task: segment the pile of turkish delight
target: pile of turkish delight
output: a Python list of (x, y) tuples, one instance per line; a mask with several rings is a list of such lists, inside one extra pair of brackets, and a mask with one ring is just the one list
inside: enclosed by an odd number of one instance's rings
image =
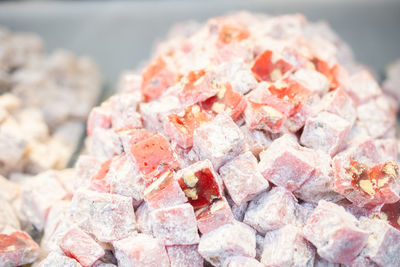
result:
[(75, 168), (75, 180), (67, 182), (68, 190), (59, 185), (60, 176), (35, 176), (34, 188), (21, 194), (38, 229), (44, 232), (39, 245), (23, 232), (15, 230), (1, 236), (0, 263), (12, 266), (37, 261), (36, 266), (92, 266), (99, 267), (124, 266), (162, 267), (239, 266), (400, 266), (400, 190), (398, 142), (394, 133), (397, 105), (392, 98), (384, 94), (368, 70), (354, 61), (350, 50), (325, 24), (308, 22), (300, 15), (272, 17), (242, 13), (211, 19), (204, 25), (187, 24), (174, 28), (169, 39), (159, 44), (152, 60), (139, 74), (131, 73), (124, 76), (121, 82), (122, 91), (92, 110), (88, 119), (87, 154), (80, 156)]
[(59, 169), (66, 167), (72, 155), (78, 147), (80, 138), (84, 132), (84, 124), (90, 110), (96, 103), (100, 93), (101, 87), (100, 77), (97, 68), (90, 59), (83, 57), (78, 57), (68, 51), (58, 50), (49, 55), (45, 53), (43, 40), (35, 34), (27, 33), (12, 33), (0, 27), (0, 149), (8, 153), (0, 153), (0, 174), (7, 177), (20, 176), (19, 173), (32, 174), (37, 174), (50, 168)]

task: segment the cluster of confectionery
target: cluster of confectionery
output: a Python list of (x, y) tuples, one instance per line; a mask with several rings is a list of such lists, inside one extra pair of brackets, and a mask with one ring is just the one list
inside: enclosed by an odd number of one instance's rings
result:
[(0, 264), (18, 265), (36, 261), (36, 266), (153, 267), (187, 267), (216, 266), (226, 267), (347, 266), (400, 266), (400, 189), (398, 141), (395, 136), (397, 105), (395, 99), (384, 93), (369, 71), (354, 61), (351, 50), (323, 23), (309, 23), (301, 14), (273, 17), (257, 14), (237, 13), (229, 16), (214, 18), (202, 25), (188, 23), (174, 27), (168, 39), (157, 46), (153, 58), (141, 72), (126, 73), (121, 79), (119, 92), (91, 111), (87, 123), (87, 151), (76, 161), (74, 181), (65, 179), (65, 171), (47, 172), (31, 179), (27, 190), (17, 191), (14, 184), (6, 184), (11, 189), (0, 192), (12, 200), (22, 202), (22, 212), (38, 232), (43, 232), (39, 245), (19, 228), (18, 215), (7, 209), (1, 209), (14, 222), (4, 221), (10, 230), (0, 237)]

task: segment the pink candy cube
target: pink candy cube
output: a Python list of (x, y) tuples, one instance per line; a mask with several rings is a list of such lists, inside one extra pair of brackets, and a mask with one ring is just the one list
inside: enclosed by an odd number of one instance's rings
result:
[(242, 152), (245, 147), (245, 141), (243, 133), (241, 132), (239, 128), (229, 116), (223, 114), (219, 114), (214, 119), (214, 120), (201, 126), (194, 131), (193, 149), (201, 160), (210, 159), (215, 169), (218, 170), (223, 164), (232, 159)]
[(363, 70), (351, 76), (348, 82), (347, 87), (348, 93), (351, 97), (356, 105), (362, 104), (373, 98), (378, 96), (382, 94), (382, 92), (378, 84), (373, 77), (367, 70)]
[(70, 209), (70, 213), (73, 221), (78, 223), (81, 228), (86, 232), (93, 234), (100, 242), (108, 242), (120, 239), (125, 237), (132, 233), (135, 227), (135, 216), (131, 198), (114, 194), (102, 193), (86, 190), (79, 190), (73, 197)]
[(256, 254), (256, 244), (255, 231), (243, 223), (235, 222), (232, 224), (226, 224), (213, 231), (203, 235), (200, 241), (198, 250), (202, 257), (212, 264), (214, 266), (220, 266), (227, 258), (234, 256), (245, 256), (254, 258)]
[(145, 234), (135, 234), (131, 236), (124, 239), (119, 240), (112, 243), (114, 248), (116, 258), (118, 262), (118, 266), (153, 267), (170, 267), (170, 264), (166, 249), (160, 240), (149, 235)]
[(179, 184), (174, 177), (174, 173), (170, 171), (166, 171), (155, 181), (151, 184), (143, 191), (143, 195), (145, 200), (151, 209), (165, 208), (185, 203), (187, 199)]
[(196, 245), (186, 245), (184, 246), (172, 246), (166, 247), (170, 262), (171, 266), (172, 267), (203, 267), (203, 263), (204, 261), (200, 254), (198, 252), (198, 246)]
[(322, 99), (321, 106), (321, 110), (329, 112), (337, 115), (343, 118), (348, 121), (352, 125), (356, 118), (356, 112), (354, 103), (351, 98), (346, 92), (343, 88), (340, 87), (326, 94)]
[(231, 223), (234, 221), (234, 217), (230, 207), (227, 201), (223, 198), (224, 199), (216, 200), (209, 206), (206, 209), (198, 211), (197, 220), (197, 225), (201, 234), (205, 234), (214, 230), (225, 224)]
[(350, 129), (351, 125), (348, 121), (342, 118), (337, 115), (327, 112), (321, 112), (315, 117), (309, 118), (306, 122), (300, 139), (300, 143), (304, 146), (317, 150), (321, 150), (333, 156), (338, 152), (346, 139)]
[(113, 129), (116, 130), (138, 128), (142, 128), (142, 123), (140, 114), (136, 111), (138, 104), (140, 100), (140, 95), (132, 93), (122, 93), (124, 94), (119, 94), (112, 97), (108, 100), (111, 105), (111, 124)]
[(90, 137), (92, 135), (95, 129), (99, 128), (103, 129), (107, 129), (111, 128), (111, 110), (110, 105), (105, 103), (101, 106), (93, 108), (90, 113), (88, 118), (87, 127), (87, 133)]
[(94, 240), (87, 234), (77, 227), (73, 227), (65, 234), (61, 241), (60, 247), (66, 255), (77, 260), (82, 266), (90, 266), (94, 264), (98, 259), (104, 256), (104, 251), (102, 247)]
[(39, 254), (39, 248), (38, 244), (34, 242), (30, 236), (24, 232), (20, 231), (15, 231), (9, 234), (0, 234), (0, 266), (18, 266), (28, 264), (34, 262), (38, 258)]
[(269, 231), (277, 229), (287, 224), (297, 224), (297, 215), (299, 207), (295, 198), (292, 193), (280, 187), (274, 187), (271, 191), (263, 193), (257, 198), (251, 201), (245, 215), (243, 222), (251, 226), (259, 232), (263, 234)]
[(368, 240), (369, 234), (358, 227), (358, 221), (354, 216), (344, 210), (344, 208), (333, 203), (321, 200), (311, 216), (308, 220), (304, 228), (304, 236), (315, 245), (320, 256), (332, 262), (348, 264), (359, 254)]
[(245, 152), (232, 160), (221, 167), (219, 171), (224, 182), (226, 188), (235, 204), (240, 205), (250, 200), (263, 191), (268, 189), (269, 185), (268, 181), (263, 177), (257, 168), (257, 160), (255, 156), (250, 152)]
[(312, 173), (314, 170), (314, 165), (313, 158), (315, 152), (311, 151), (299, 146), (293, 136), (287, 135), (287, 134), (275, 140), (268, 149), (260, 153), (259, 169), (264, 177), (266, 179), (278, 186), (284, 187), (292, 192), (297, 189), (310, 178)]
[(274, 266), (278, 267), (282, 266), (304, 266), (313, 267), (314, 265), (315, 251), (311, 244), (304, 238), (301, 229), (291, 225), (287, 225), (277, 230), (268, 232), (265, 236), (264, 245), (261, 261), (265, 266)]
[(151, 220), (153, 235), (156, 236), (165, 242), (166, 245), (189, 245), (198, 243), (200, 238), (198, 233), (195, 214), (193, 208), (190, 204), (181, 204), (181, 205), (165, 208), (157, 209), (151, 212), (150, 216)]

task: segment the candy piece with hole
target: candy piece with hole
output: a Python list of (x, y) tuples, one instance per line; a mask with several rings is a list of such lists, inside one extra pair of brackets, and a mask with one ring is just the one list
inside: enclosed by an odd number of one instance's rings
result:
[(207, 207), (216, 199), (220, 199), (223, 193), (222, 184), (221, 178), (218, 175), (214, 170), (213, 166), (209, 160), (205, 160), (203, 161), (199, 161), (181, 170), (176, 173), (176, 177), (182, 189), (189, 201), (196, 211), (199, 209)]
[(70, 211), (71, 219), (75, 222), (86, 232), (94, 235), (100, 242), (108, 242), (120, 239), (125, 237), (132, 233), (135, 227), (135, 216), (131, 198), (115, 194), (101, 193), (82, 189), (75, 193), (71, 204)]
[(218, 170), (222, 165), (242, 152), (245, 148), (245, 142), (244, 135), (230, 117), (224, 114), (219, 114), (214, 119), (214, 120), (201, 126), (194, 132), (193, 149), (202, 160), (206, 159), (210, 159), (215, 169)]
[(257, 167), (258, 162), (255, 156), (250, 152), (245, 152), (232, 160), (221, 167), (219, 171), (224, 182), (225, 186), (229, 193), (233, 201), (238, 205), (240, 205), (250, 200), (263, 191), (268, 189), (269, 185), (268, 181), (262, 176)]
[(199, 242), (199, 236), (196, 223), (196, 219), (195, 214), (193, 208), (190, 204), (182, 204), (175, 206), (166, 208), (156, 209), (150, 213), (151, 222), (153, 234), (165, 242), (166, 245), (188, 245), (195, 244)]
[(277, 229), (287, 224), (297, 224), (297, 215), (299, 207), (295, 198), (290, 192), (280, 187), (274, 187), (271, 191), (263, 193), (258, 197), (251, 201), (245, 215), (243, 222), (251, 226), (260, 233), (264, 234), (269, 231)]
[(114, 248), (116, 258), (118, 262), (118, 266), (127, 266), (150, 267), (170, 267), (169, 259), (167, 254), (166, 249), (160, 240), (149, 235), (145, 234), (133, 234), (133, 235), (121, 240), (115, 241), (112, 243)]
[(329, 154), (333, 156), (342, 148), (344, 144), (351, 127), (351, 124), (346, 120), (342, 118), (337, 115), (327, 112), (322, 112), (314, 117), (308, 118), (305, 124), (303, 131), (301, 135), (300, 142), (303, 146), (311, 148), (315, 150), (320, 150)]
[(77, 227), (73, 227), (65, 234), (61, 241), (60, 246), (63, 251), (65, 255), (77, 260), (82, 266), (92, 266), (99, 258), (103, 257), (105, 253), (103, 248), (94, 240), (87, 234)]
[(267, 266), (306, 266), (313, 267), (314, 265), (315, 251), (311, 244), (305, 239), (300, 228), (291, 225), (287, 225), (277, 230), (268, 232), (265, 236), (263, 251), (261, 259), (261, 263)]
[(286, 134), (281, 137), (274, 140), (270, 147), (266, 150), (260, 153), (259, 169), (264, 177), (265, 178), (276, 185), (284, 187), (292, 192), (297, 189), (311, 177), (311, 175), (315, 168), (315, 164), (313, 160), (315, 152), (300, 146), (293, 136)]
[(225, 260), (233, 256), (245, 256), (254, 258), (256, 254), (256, 246), (255, 231), (245, 224), (239, 222), (235, 222), (231, 224), (226, 224), (202, 236), (200, 241), (198, 250), (202, 257), (212, 264), (214, 266), (221, 266)]
[(181, 246), (177, 245), (178, 246), (170, 246), (166, 247), (169, 258), (171, 265), (171, 267), (203, 267), (204, 260), (198, 252), (198, 246), (196, 245), (185, 245)]
[(369, 235), (367, 232), (358, 227), (358, 221), (354, 216), (344, 210), (344, 208), (333, 203), (321, 200), (317, 207), (309, 218), (304, 228), (304, 235), (317, 249), (318, 254), (329, 261), (337, 263), (349, 264), (361, 251), (364, 246), (367, 242)]
[(168, 170), (146, 188), (143, 192), (143, 196), (148, 205), (152, 209), (165, 208), (185, 203), (187, 199), (178, 182), (174, 177), (174, 173)]
[(28, 264), (34, 262), (38, 258), (39, 254), (39, 248), (38, 244), (34, 242), (30, 236), (24, 232), (20, 231), (15, 231), (8, 234), (0, 234), (0, 266), (18, 266)]
[(234, 217), (230, 207), (226, 199), (222, 198), (223, 199), (216, 200), (206, 208), (201, 209), (196, 212), (197, 225), (199, 229), (199, 231), (203, 234), (210, 232), (216, 229), (225, 224), (231, 223), (234, 221)]

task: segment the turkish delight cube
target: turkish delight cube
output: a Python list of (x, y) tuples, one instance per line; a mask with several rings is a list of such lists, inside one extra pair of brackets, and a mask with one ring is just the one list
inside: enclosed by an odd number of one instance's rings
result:
[(354, 216), (344, 210), (344, 208), (333, 203), (321, 200), (311, 216), (309, 218), (303, 230), (305, 236), (317, 249), (318, 254), (329, 261), (337, 263), (349, 264), (361, 251), (364, 246), (367, 242), (369, 235), (367, 232), (358, 227), (358, 221)]
[(82, 189), (75, 193), (71, 204), (70, 211), (71, 219), (79, 225), (84, 231), (94, 235), (100, 242), (108, 242), (126, 237), (127, 236), (132, 233), (135, 227), (135, 216), (131, 198), (114, 194), (103, 193)]
[(322, 98), (321, 103), (321, 108), (320, 106), (321, 111), (326, 111), (337, 115), (345, 119), (352, 125), (355, 121), (357, 115), (354, 103), (350, 96), (346, 93), (345, 89), (340, 87), (328, 93)]
[(317, 150), (321, 150), (333, 156), (340, 150), (344, 143), (351, 127), (350, 123), (346, 120), (342, 118), (337, 115), (327, 112), (321, 112), (315, 117), (309, 118), (306, 122), (300, 139), (300, 143), (304, 146)]
[(80, 155), (75, 164), (75, 175), (74, 188), (77, 189), (80, 187), (88, 187), (90, 184), (90, 180), (97, 172), (100, 168), (102, 162), (97, 157), (86, 155)]
[(360, 228), (371, 234), (364, 248), (359, 257), (363, 258), (367, 258), (379, 266), (400, 266), (400, 231), (389, 225), (386, 221), (378, 219), (371, 219), (364, 217), (360, 219)]
[(60, 254), (56, 252), (51, 252), (46, 258), (39, 263), (38, 267), (52, 267), (56, 266), (71, 267), (81, 267), (83, 266), (76, 261), (76, 260)]
[(199, 161), (181, 170), (176, 173), (176, 177), (189, 202), (194, 208), (196, 210), (207, 207), (211, 204), (214, 199), (220, 198), (223, 194), (222, 184), (221, 179), (215, 171), (210, 161), (208, 159), (203, 161)]
[(216, 229), (225, 224), (231, 223), (234, 221), (234, 217), (230, 207), (226, 199), (222, 198), (223, 199), (216, 200), (211, 204), (207, 208), (198, 210), (196, 213), (197, 224), (199, 231), (203, 234), (207, 233)]
[(245, 111), (244, 116), (246, 123), (251, 130), (263, 130), (274, 133), (277, 133), (281, 132), (283, 126), (287, 116), (275, 108), (268, 105), (264, 105), (259, 103), (255, 103), (249, 100), (246, 107)]
[(268, 134), (258, 130), (251, 130), (245, 125), (241, 127), (240, 128), (244, 135), (249, 150), (256, 156), (258, 156), (261, 151), (265, 150), (269, 147), (272, 142), (272, 139)]
[(193, 149), (203, 161), (205, 159), (210, 159), (215, 169), (218, 170), (222, 165), (242, 152), (245, 148), (245, 143), (244, 136), (237, 125), (232, 120), (229, 116), (223, 114), (219, 114), (210, 122), (201, 126), (194, 132)]
[(235, 222), (231, 224), (226, 224), (206, 234), (201, 237), (198, 249), (200, 255), (214, 266), (221, 266), (226, 259), (233, 256), (245, 256), (254, 258), (256, 254), (256, 244), (255, 231), (245, 224), (239, 222)]
[(322, 199), (329, 201), (336, 202), (344, 197), (335, 191), (335, 182), (334, 171), (331, 165), (332, 160), (330, 156), (322, 151), (318, 151), (315, 160), (315, 169), (310, 178), (298, 189), (294, 191), (294, 195), (304, 201), (310, 202), (316, 204)]
[(128, 129), (137, 128), (142, 128), (142, 123), (140, 114), (137, 111), (138, 104), (140, 100), (140, 96), (138, 94), (130, 93), (119, 94), (114, 96), (109, 100), (111, 107), (111, 125), (114, 130)]
[(305, 239), (300, 229), (291, 225), (286, 225), (279, 229), (274, 231), (267, 232), (265, 236), (263, 252), (261, 258), (261, 263), (267, 266), (306, 266), (313, 267), (314, 265), (315, 251), (311, 244)]
[(28, 264), (34, 262), (38, 258), (40, 249), (38, 245), (32, 239), (29, 235), (24, 232), (20, 231), (14, 231), (8, 234), (0, 234), (0, 266), (18, 266)]
[(75, 259), (83, 266), (92, 266), (99, 258), (103, 257), (105, 253), (102, 247), (94, 240), (87, 234), (77, 227), (73, 227), (65, 234), (61, 241), (60, 246), (63, 251), (65, 255)]
[(190, 204), (183, 204), (175, 206), (166, 208), (157, 209), (151, 212), (150, 214), (152, 229), (153, 234), (165, 242), (166, 245), (188, 245), (195, 244), (199, 242), (199, 236), (196, 223), (196, 219), (195, 214), (193, 208)]
[(257, 167), (258, 162), (255, 156), (250, 152), (245, 152), (224, 165), (220, 168), (219, 172), (224, 182), (226, 188), (235, 204), (240, 205), (252, 199), (257, 195), (263, 191), (267, 190), (269, 186), (268, 181), (262, 176)]
[(347, 84), (347, 89), (348, 93), (352, 98), (355, 104), (358, 105), (362, 104), (368, 101), (373, 98), (377, 97), (382, 94), (381, 90), (378, 84), (375, 80), (373, 76), (366, 70), (362, 70), (357, 73), (351, 76)]
[(118, 266), (127, 266), (150, 267), (170, 267), (169, 259), (165, 248), (161, 241), (155, 238), (150, 235), (144, 234), (135, 234), (124, 239), (119, 240), (113, 242), (114, 252), (115, 250), (115, 256), (118, 262)]
[(143, 192), (143, 196), (149, 207), (152, 209), (164, 208), (181, 204), (182, 204), (188, 201), (178, 182), (174, 177), (174, 173), (170, 171), (166, 171), (155, 181), (146, 188)]
[(139, 232), (147, 234), (152, 234), (150, 217), (150, 213), (151, 211), (147, 203), (146, 202), (142, 202), (138, 207), (135, 212), (136, 218), (136, 228)]
[(223, 265), (221, 266), (226, 267), (261, 267), (265, 266), (255, 259), (250, 257), (238, 256), (233, 256), (235, 257), (231, 257), (224, 261)]
[(56, 171), (47, 171), (36, 176), (30, 179), (29, 178), (29, 182), (24, 183), (22, 187), (22, 201), (21, 210), (30, 222), (39, 230), (43, 230), (49, 211), (53, 203), (64, 198), (68, 194), (57, 179), (57, 175)]
[(321, 73), (313, 69), (309, 68), (304, 68), (300, 69), (294, 73), (294, 79), (300, 83), (311, 92), (315, 94), (319, 94), (321, 95), (327, 93), (329, 90), (329, 82), (327, 78)]
[(296, 199), (292, 194), (292, 193), (280, 187), (274, 187), (271, 191), (263, 193), (258, 197), (251, 201), (245, 215), (243, 222), (251, 226), (260, 233), (264, 234), (269, 231), (277, 229), (287, 224), (297, 224), (297, 215), (299, 207)]
[(113, 129), (108, 129), (96, 128), (93, 132), (91, 136), (87, 139), (88, 149), (89, 155), (99, 158), (102, 161), (106, 160), (116, 155), (121, 154), (123, 150), (122, 145), (117, 133)]
[(299, 146), (292, 136), (286, 134), (275, 140), (268, 149), (260, 153), (260, 161), (258, 167), (264, 177), (265, 178), (276, 185), (284, 187), (292, 192), (297, 189), (312, 176), (311, 175), (315, 168), (313, 160), (315, 152), (307, 150), (304, 148)]
[(198, 245), (185, 245), (181, 246), (170, 246), (166, 247), (170, 262), (171, 266), (172, 267), (203, 267), (204, 260), (198, 252)]
[(110, 106), (107, 102), (102, 105), (98, 107), (93, 108), (90, 113), (88, 117), (87, 126), (87, 133), (90, 137), (92, 135), (95, 129), (99, 128), (103, 129), (107, 129), (111, 128), (112, 124), (111, 123), (111, 115), (112, 115)]

